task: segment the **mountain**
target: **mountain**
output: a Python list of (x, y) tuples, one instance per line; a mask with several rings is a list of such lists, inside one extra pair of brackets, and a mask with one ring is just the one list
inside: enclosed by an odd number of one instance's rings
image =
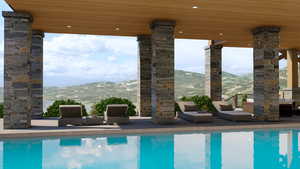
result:
[[(133, 80), (134, 81), (125, 81), (120, 83), (106, 82), (98, 82), (75, 86), (61, 87), (46, 87), (44, 91), (45, 96), (44, 98), (45, 108), (55, 100), (60, 99), (66, 99), (68, 98), (77, 100), (85, 104), (89, 107), (96, 102), (101, 100), (105, 98), (114, 96), (127, 98), (135, 103), (136, 103), (136, 93), (137, 81)], [(204, 74), (179, 70), (175, 70), (175, 91), (177, 99), (183, 96), (204, 95)], [(223, 72), (223, 95), (227, 97), (231, 96), (237, 93), (252, 93), (253, 82), (253, 74), (240, 75), (241, 76)], [(286, 70), (280, 70), (280, 84), (281, 88), (286, 88)], [(3, 87), (0, 90), (0, 97), (3, 93)], [(4, 101), (1, 96), (0, 101)]]
[[(60, 99), (64, 99), (69, 98), (79, 100), (85, 104), (89, 107), (96, 102), (100, 100), (105, 98), (114, 96), (127, 98), (135, 103), (136, 103), (136, 93), (137, 81), (125, 81), (120, 83), (104, 82), (93, 83), (82, 85), (77, 86), (61, 87), (51, 87), (45, 89), (45, 97), (46, 103), (52, 102), (53, 100)], [(183, 96), (204, 95), (204, 74), (179, 70), (175, 70), (175, 94), (177, 99)], [(225, 72), (223, 72), (223, 95), (227, 97), (231, 96), (237, 93), (252, 93), (252, 88), (253, 74), (248, 74), (239, 76)], [(286, 88), (286, 70), (280, 70), (280, 82), (281, 88)]]

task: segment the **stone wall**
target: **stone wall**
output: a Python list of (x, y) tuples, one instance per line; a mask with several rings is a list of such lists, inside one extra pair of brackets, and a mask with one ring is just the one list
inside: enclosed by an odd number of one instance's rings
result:
[(223, 45), (213, 45), (213, 44), (206, 48), (205, 49), (205, 95), (209, 96), (213, 101), (221, 101), (222, 99), (222, 49)]
[(27, 128), (31, 126), (31, 107), (30, 101), (31, 97), (30, 84), (30, 66), (29, 64), (31, 52), (32, 36), (32, 30), (31, 26), (32, 22), (32, 18), (30, 14), (26, 13), (18, 12), (3, 12), (2, 14), (4, 18), (4, 82), (4, 129), (13, 128)]
[(258, 27), (252, 31), (254, 37), (253, 42), (254, 51), (253, 49), (254, 59), (254, 63), (253, 61), (254, 69), (254, 111), (255, 115), (258, 120), (275, 121), (279, 121), (279, 59), (278, 61), (279, 53), (279, 33), (280, 29), (277, 27)]
[(152, 35), (152, 51), (153, 53), (152, 62), (152, 113), (153, 121), (160, 124), (173, 123), (175, 115), (175, 111), (174, 80), (174, 35), (175, 21), (155, 21), (151, 23)]
[(137, 97), (137, 108), (140, 116), (144, 117), (151, 116), (151, 87), (151, 65), (152, 61), (151, 60), (152, 56), (151, 41), (151, 35), (139, 35), (137, 41), (138, 39), (138, 77), (137, 92), (138, 90)]
[(30, 66), (31, 86), (31, 105), (32, 107), (31, 111), (32, 117), (33, 119), (37, 119), (42, 118), (43, 108), (43, 43), (44, 33), (40, 31), (36, 30), (35, 29), (32, 33), (32, 45), (30, 62)]

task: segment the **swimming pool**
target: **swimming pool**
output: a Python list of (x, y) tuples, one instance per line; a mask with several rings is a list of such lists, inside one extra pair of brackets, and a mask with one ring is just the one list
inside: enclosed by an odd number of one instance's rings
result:
[(97, 137), (52, 138), (36, 139), (12, 140), (6, 140), (0, 141), (0, 169), (66, 169), (129, 169), (278, 169), (287, 168), (300, 169), (300, 130), (285, 130), (283, 131), (252, 131), (238, 132), (204, 133), (168, 134), (131, 136)]

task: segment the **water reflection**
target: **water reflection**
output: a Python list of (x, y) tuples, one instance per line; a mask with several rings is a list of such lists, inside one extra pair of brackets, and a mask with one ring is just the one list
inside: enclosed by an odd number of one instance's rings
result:
[(21, 140), (17, 141), (7, 141), (3, 142), (3, 169), (17, 169), (21, 168), (32, 169), (41, 169), (42, 167), (43, 160), (42, 147), (42, 140), (36, 140), (24, 141)]
[(88, 169), (188, 169), (263, 169), (267, 168), (274, 169), (299, 169), (300, 163), (300, 151), (299, 142), (300, 132), (295, 130), (288, 131), (272, 131), (232, 132), (201, 134), (152, 135), (134, 136), (103, 137), (47, 139), (41, 140), (37, 139), (29, 140), (10, 140), (0, 141), (0, 169), (42, 169), (59, 169), (66, 168), (73, 169), (77, 168)]
[(158, 168), (167, 169), (174, 169), (174, 135), (160, 135), (158, 136), (140, 136), (139, 141), (140, 141), (139, 148), (140, 152), (139, 155), (139, 168), (144, 169), (152, 168), (154, 169)]

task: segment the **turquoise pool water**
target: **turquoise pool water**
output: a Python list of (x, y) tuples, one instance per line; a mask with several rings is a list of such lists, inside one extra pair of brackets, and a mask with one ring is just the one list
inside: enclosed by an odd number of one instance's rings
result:
[(27, 140), (6, 140), (0, 141), (0, 169), (72, 169), (282, 169), (287, 168), (296, 169), (300, 168), (300, 130), (287, 130), (285, 131), (258, 131), (236, 132), (212, 133), (198, 133), (150, 135), (134, 136), (102, 137), (62, 138), (29, 139)]

